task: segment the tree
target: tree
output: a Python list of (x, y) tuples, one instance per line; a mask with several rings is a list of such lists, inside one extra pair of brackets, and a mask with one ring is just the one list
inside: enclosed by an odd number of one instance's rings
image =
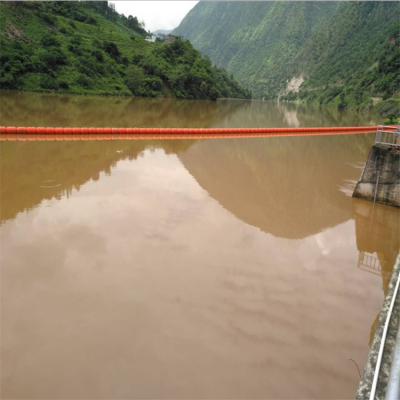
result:
[(142, 68), (141, 68), (136, 65), (130, 65), (127, 69), (126, 68), (125, 83), (131, 92), (132, 94), (137, 95), (139, 94), (139, 90), (141, 89), (143, 85), (145, 80), (145, 76), (143, 71)]
[(137, 18), (138, 17), (134, 17), (131, 15), (129, 15), (127, 21), (127, 26), (131, 29), (135, 30), (140, 27), (139, 22)]
[(112, 58), (116, 60), (119, 58), (120, 54), (120, 52), (117, 45), (113, 42), (109, 42), (105, 41), (103, 43), (103, 48)]

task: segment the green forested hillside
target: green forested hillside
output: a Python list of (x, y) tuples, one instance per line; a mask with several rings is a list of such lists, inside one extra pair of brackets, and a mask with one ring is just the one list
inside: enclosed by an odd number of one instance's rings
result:
[(382, 99), (388, 101), (377, 104), (377, 109), (387, 114), (393, 113), (399, 115), (400, 65), (399, 31), (400, 3), (396, 2), (350, 2), (335, 14), (326, 26), (319, 26), (294, 61), (290, 69), (290, 76), (303, 74), (305, 79), (299, 94), (290, 94), (285, 98), (292, 99), (297, 99), (324, 104), (332, 104), (342, 108), (350, 107), (360, 109), (371, 108), (373, 101)]
[(148, 43), (144, 39), (148, 33), (135, 17), (120, 15), (105, 1), (80, 2), (76, 1), (30, 2), (0, 2), (0, 88), (21, 90), (124, 95), (153, 96), (168, 96), (193, 99), (215, 99), (219, 97), (229, 97), (244, 98), (250, 97), (250, 92), (242, 88), (225, 70), (212, 66), (210, 59), (202, 56), (188, 41), (179, 40), (169, 45), (158, 43)]
[(315, 102), (362, 109), (381, 99), (396, 98), (385, 103), (377, 104), (380, 108), (395, 112), (398, 105), (396, 99), (399, 94), (399, 32), (400, 2), (288, 2), (200, 2), (191, 11), (174, 32), (188, 38), (196, 48), (206, 54), (219, 66), (224, 67), (244, 85), (252, 90), (255, 97), (275, 98), (287, 92), (288, 83), (295, 77), (305, 79), (299, 93), (291, 93), (283, 99)]
[(252, 89), (254, 95), (258, 97), (264, 96), (269, 93), (277, 93), (286, 81), (285, 70), (292, 62), (317, 25), (326, 22), (336, 10), (340, 8), (341, 3), (329, 2), (307, 2), (285, 1), (281, 2), (257, 1), (211, 1), (199, 2), (189, 13), (173, 33), (182, 35), (191, 41), (194, 46), (202, 52), (210, 56), (211, 60), (219, 66), (226, 68), (242, 83)]

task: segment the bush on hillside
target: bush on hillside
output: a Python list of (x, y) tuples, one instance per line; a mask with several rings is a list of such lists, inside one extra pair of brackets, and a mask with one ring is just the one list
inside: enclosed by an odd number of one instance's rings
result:
[(58, 89), (58, 84), (56, 80), (50, 76), (48, 75), (44, 75), (43, 77), (42, 75), (40, 82), (40, 86), (41, 88), (50, 90), (57, 91)]
[(44, 23), (50, 25), (55, 25), (56, 23), (56, 19), (55, 17), (51, 15), (46, 13), (41, 13), (43, 14), (40, 14)]
[(43, 47), (50, 47), (54, 46), (56, 47), (60, 47), (60, 43), (57, 39), (55, 35), (49, 34), (47, 34), (43, 36), (40, 42)]
[(104, 57), (102, 52), (98, 50), (95, 50), (90, 53), (96, 58), (97, 62), (101, 62), (101, 64), (104, 60)]
[(9, 73), (5, 73), (3, 71), (0, 77), (0, 88), (5, 89), (16, 89), (17, 87), (17, 85), (15, 79), (13, 75)]
[(80, 86), (84, 88), (88, 88), (90, 85), (90, 81), (85, 75), (81, 74), (80, 74), (78, 78), (76, 79), (76, 83)]
[(104, 41), (103, 44), (103, 50), (110, 55), (110, 57), (116, 60), (120, 57), (120, 52), (117, 45), (116, 44), (112, 42)]
[(38, 56), (33, 56), (24, 64), (26, 72), (39, 73), (48, 73), (49, 69), (45, 63), (40, 60)]
[(40, 61), (46, 65), (49, 69), (55, 70), (58, 66), (65, 65), (68, 63), (68, 59), (64, 52), (60, 49), (56, 47), (50, 47), (45, 50), (38, 52), (39, 57)]
[(131, 65), (126, 69), (125, 76), (125, 83), (133, 95), (138, 95), (140, 92), (140, 90), (144, 84), (145, 80), (145, 77), (143, 69), (135, 65)]
[(60, 81), (59, 84), (59, 88), (64, 89), (69, 89), (69, 85), (68, 83), (64, 81)]

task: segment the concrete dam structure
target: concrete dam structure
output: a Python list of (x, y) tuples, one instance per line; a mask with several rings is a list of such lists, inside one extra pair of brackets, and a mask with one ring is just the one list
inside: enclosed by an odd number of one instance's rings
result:
[[(371, 332), (371, 346), (369, 355), (355, 399), (360, 400), (372, 400), (376, 399), (395, 400), (400, 398), (400, 383), (399, 379), (400, 363), (400, 298), (399, 294), (400, 276), (400, 252), (393, 266), (393, 273), (389, 270), (385, 271), (385, 265), (392, 266), (398, 250), (398, 239), (400, 232), (399, 222), (388, 219), (381, 220), (390, 230), (389, 240), (383, 244), (391, 248), (389, 259), (382, 259), (382, 248), (375, 245), (378, 243), (368, 221), (374, 218), (375, 207), (378, 215), (385, 212), (373, 203), (371, 212), (360, 204), (356, 208), (356, 228), (367, 232), (366, 239), (363, 243), (356, 241), (360, 251), (360, 263), (370, 269), (379, 270), (382, 274), (385, 297), (381, 313), (373, 325)], [(375, 144), (371, 149), (360, 178), (353, 193), (353, 197), (395, 207), (400, 207), (400, 125), (395, 133), (384, 129), (390, 127), (378, 127)], [(373, 258), (377, 256), (373, 263), (368, 262), (368, 257)], [(357, 238), (363, 236), (358, 234)]]
[(376, 144), (372, 147), (360, 178), (354, 190), (353, 197), (364, 199), (382, 204), (396, 207), (400, 207), (400, 133), (396, 132), (391, 132), (393, 136), (390, 143), (382, 143), (380, 140), (380, 134), (378, 130)]

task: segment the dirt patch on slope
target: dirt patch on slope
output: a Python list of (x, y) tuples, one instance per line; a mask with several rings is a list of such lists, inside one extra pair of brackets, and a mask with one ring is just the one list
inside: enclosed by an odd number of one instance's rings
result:
[(6, 28), (7, 38), (10, 40), (21, 40), (25, 42), (29, 42), (28, 38), (25, 37), (23, 31), (19, 29), (13, 24), (9, 21), (7, 21), (6, 24)]

